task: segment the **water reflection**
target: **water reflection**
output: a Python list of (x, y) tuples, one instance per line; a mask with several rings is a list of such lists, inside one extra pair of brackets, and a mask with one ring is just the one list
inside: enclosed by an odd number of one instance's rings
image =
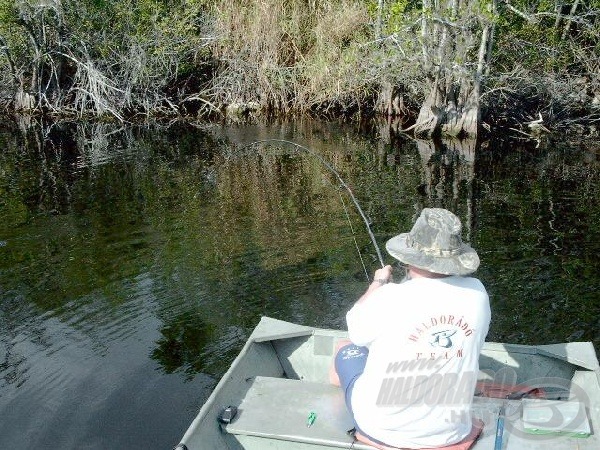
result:
[[(366, 276), (380, 264), (361, 219), (336, 180), (316, 158), (285, 145), (249, 143), (263, 139), (287, 139), (310, 148), (331, 163), (354, 192), (381, 247), (388, 237), (408, 229), (424, 206), (442, 206), (456, 211), (465, 224), (465, 239), (477, 248), (483, 262), (479, 274), (490, 290), (494, 317), (489, 340), (529, 343), (583, 339), (600, 343), (597, 300), (600, 213), (598, 166), (595, 149), (556, 145), (544, 148), (510, 147), (499, 142), (480, 147), (472, 142), (427, 142), (363, 133), (343, 125), (306, 122), (261, 126), (180, 125), (167, 128), (124, 128), (108, 124), (40, 124), (0, 133), (0, 268), (0, 413), (6, 418), (0, 426), (0, 447), (21, 446), (25, 435), (33, 446), (109, 448), (168, 448), (176, 442), (218, 378), (225, 371), (261, 315), (323, 327), (344, 327), (344, 313), (365, 287)], [(31, 415), (32, 405), (48, 404)]]
[(172, 316), (168, 324), (162, 327), (160, 331), (162, 337), (156, 342), (157, 346), (152, 352), (151, 357), (160, 362), (166, 373), (172, 373), (177, 371), (183, 367), (186, 367), (186, 372), (193, 374), (206, 370), (206, 365), (202, 357), (203, 349), (207, 342), (210, 342), (215, 334), (215, 330), (208, 324), (203, 323), (201, 319), (187, 314), (182, 314), (179, 316)]

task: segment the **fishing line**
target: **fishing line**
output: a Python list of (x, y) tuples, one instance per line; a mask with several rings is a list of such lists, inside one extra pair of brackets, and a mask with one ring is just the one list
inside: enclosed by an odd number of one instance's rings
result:
[(361, 262), (366, 278), (369, 282), (371, 281), (366, 267), (359, 247), (356, 238), (356, 234), (353, 226), (350, 219), (347, 207), (341, 192), (338, 192), (340, 197), (341, 202), (350, 228), (352, 235), (353, 241)]
[[(265, 139), (263, 140), (259, 140), (243, 146), (242, 148), (253, 146), (257, 144), (268, 143), (278, 143), (290, 145), (297, 149), (305, 151), (319, 160), (337, 179), (342, 187), (347, 191), (362, 219), (365, 225), (370, 238), (376, 251), (381, 267), (385, 267), (382, 255), (370, 226), (369, 220), (368, 220), (353, 193), (349, 186), (344, 181), (334, 167), (319, 154), (309, 148), (296, 143), (295, 142), (281, 139)], [(361, 263), (362, 261), (362, 255), (361, 257)]]

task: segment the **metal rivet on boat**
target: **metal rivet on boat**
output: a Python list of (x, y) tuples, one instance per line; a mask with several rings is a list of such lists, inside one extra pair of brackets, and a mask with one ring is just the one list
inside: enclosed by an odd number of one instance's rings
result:
[(233, 406), (228, 406), (222, 410), (218, 417), (218, 421), (223, 424), (228, 424), (232, 422), (236, 415), (238, 410), (237, 407)]

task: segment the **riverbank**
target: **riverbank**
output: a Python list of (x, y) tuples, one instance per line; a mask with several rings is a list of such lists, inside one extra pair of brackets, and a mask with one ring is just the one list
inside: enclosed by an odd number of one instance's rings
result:
[(359, 0), (277, 1), (197, 0), (168, 4), (154, 0), (130, 0), (126, 1), (25, 3), (3, 9), (0, 18), (1, 105), (6, 112), (23, 112), (69, 118), (106, 117), (122, 122), (148, 118), (239, 121), (304, 116), (360, 119), (382, 116), (413, 135), (446, 134), (459, 137), (512, 129), (527, 136), (576, 128), (581, 135), (595, 135), (600, 117), (600, 73), (597, 56), (600, 46), (599, 7), (576, 2), (557, 11), (553, 5), (527, 4), (520, 8), (506, 4), (456, 3), (454, 9), (431, 9), (427, 5)]

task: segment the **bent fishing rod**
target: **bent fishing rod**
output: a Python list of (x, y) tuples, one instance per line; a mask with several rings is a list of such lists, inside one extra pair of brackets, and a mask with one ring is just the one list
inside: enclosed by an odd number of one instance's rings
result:
[(336, 177), (340, 184), (348, 193), (363, 221), (366, 227), (367, 231), (375, 249), (382, 268), (385, 266), (382, 255), (370, 226), (369, 220), (368, 220), (353, 193), (349, 186), (344, 181), (334, 167), (318, 153), (309, 148), (294, 142), (282, 139), (265, 139), (263, 140), (259, 140), (243, 146), (242, 148), (253, 146), (259, 144), (276, 143), (290, 145), (294, 147), (295, 149), (304, 151), (318, 160)]

